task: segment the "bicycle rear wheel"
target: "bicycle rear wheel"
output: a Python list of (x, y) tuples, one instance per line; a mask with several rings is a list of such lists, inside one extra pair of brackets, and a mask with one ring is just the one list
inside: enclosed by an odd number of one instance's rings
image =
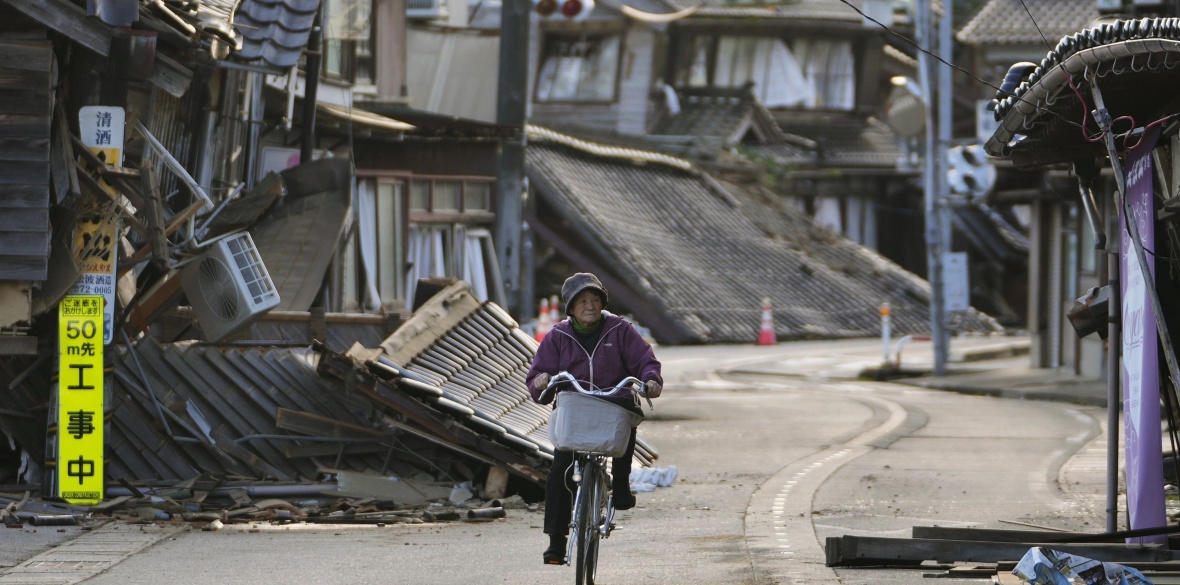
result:
[(603, 494), (601, 490), (601, 468), (596, 464), (590, 463), (583, 468), (581, 488), (578, 492), (578, 501), (575, 508), (578, 514), (576, 521), (577, 533), (576, 585), (593, 585), (598, 555), (600, 534), (599, 527)]

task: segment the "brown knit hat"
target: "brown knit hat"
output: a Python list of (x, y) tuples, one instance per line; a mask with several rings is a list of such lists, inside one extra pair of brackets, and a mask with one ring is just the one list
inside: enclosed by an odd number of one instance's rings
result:
[(592, 290), (600, 296), (604, 307), (609, 303), (609, 295), (598, 278), (593, 274), (584, 272), (575, 274), (566, 279), (562, 287), (562, 297), (565, 308), (565, 313), (570, 315), (571, 305), (577, 295), (585, 290)]

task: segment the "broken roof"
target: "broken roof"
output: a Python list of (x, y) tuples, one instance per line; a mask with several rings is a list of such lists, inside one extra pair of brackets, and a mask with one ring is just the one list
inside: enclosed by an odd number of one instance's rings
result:
[[(351, 323), (358, 339), (344, 356), (338, 339), (328, 345), (300, 343), (294, 314), (274, 325), (256, 324), (276, 337), (297, 339), (281, 346), (212, 345), (194, 342), (161, 343), (145, 336), (132, 345), (112, 344), (109, 351), (114, 368), (107, 379), (107, 476), (111, 482), (172, 484), (205, 474), (270, 481), (314, 482), (342, 470), (456, 482), (471, 479), (479, 465), (499, 466), (528, 481), (543, 483), (554, 450), (546, 435), (550, 409), (533, 403), (523, 381), (537, 346), (500, 307), (474, 299), (466, 282), (456, 282), (433, 297), (389, 336), (374, 340), (372, 332), (382, 329), (373, 323)], [(24, 475), (36, 482), (35, 467), (47, 460), (46, 432), (55, 368), (50, 358), (0, 356), (0, 403), (0, 437), (15, 440), (34, 467)], [(636, 463), (649, 466), (658, 455), (651, 444), (638, 440)]]
[(666, 114), (649, 134), (656, 135), (714, 137), (728, 143), (741, 142), (749, 132), (753, 132), (760, 144), (782, 144), (786, 139), (771, 113), (752, 93), (753, 84), (742, 87), (698, 89), (688, 88), (677, 89), (680, 112)]
[(782, 131), (787, 138), (785, 143), (777, 145), (755, 145), (748, 147), (751, 151), (782, 163), (797, 164), (806, 163), (825, 168), (862, 168), (877, 169), (894, 175), (897, 171), (897, 161), (900, 156), (895, 132), (877, 118), (845, 114), (835, 114), (815, 112), (783, 112), (776, 115)]
[[(756, 188), (745, 189), (724, 185), (680, 160), (678, 165), (648, 156), (630, 156), (622, 149), (599, 146), (593, 151), (556, 133), (531, 130), (525, 169), (541, 200), (553, 209), (557, 216), (529, 220), (536, 231), (582, 269), (597, 272), (619, 303), (636, 313), (661, 343), (751, 343), (759, 337), (762, 298), (771, 298), (777, 338), (833, 338), (877, 335), (880, 329), (877, 308), (885, 301), (892, 303), (894, 327), (903, 332), (923, 332), (929, 329), (929, 284), (865, 247), (838, 236)], [(995, 331), (999, 325), (980, 313), (961, 314), (957, 326), (960, 331)]]

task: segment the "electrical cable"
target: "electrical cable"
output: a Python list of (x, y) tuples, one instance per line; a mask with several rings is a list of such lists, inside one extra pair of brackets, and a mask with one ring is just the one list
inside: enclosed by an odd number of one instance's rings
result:
[(914, 47), (919, 51), (933, 58), (939, 62), (960, 72), (981, 85), (994, 89), (997, 93), (1011, 97), (1020, 102), (1028, 104), (1040, 112), (1058, 117), (1067, 124), (1077, 125), (1079, 124), (1056, 112), (1028, 101), (1020, 97), (978, 77), (960, 66), (945, 60), (934, 53), (921, 47), (917, 42), (894, 30), (889, 26), (866, 14), (848, 0), (839, 0), (844, 4), (848, 6), (867, 20), (872, 22), (891, 34), (901, 39)]

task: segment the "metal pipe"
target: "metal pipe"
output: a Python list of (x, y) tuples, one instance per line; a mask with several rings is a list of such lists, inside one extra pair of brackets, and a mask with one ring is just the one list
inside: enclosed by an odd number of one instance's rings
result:
[(234, 440), (235, 443), (240, 443), (245, 441), (260, 440), (296, 440), (313, 442), (342, 443), (379, 442), (383, 439), (379, 437), (365, 438), (343, 437), (310, 436), (288, 435), (262, 434), (253, 434), (241, 437)]
[(316, 108), (318, 100), (318, 89), (323, 53), (323, 43), (322, 24), (323, 10), (321, 2), (315, 14), (307, 45), (306, 72), (306, 78), (301, 121), (303, 135), (300, 150), (300, 164), (306, 164), (312, 162), (316, 137), (315, 125), (316, 121)]
[[(184, 182), (198, 197), (204, 201), (206, 208), (213, 208), (213, 202), (196, 181), (183, 166), (150, 132), (142, 122), (137, 120), (136, 128), (145, 138), (149, 144), (163, 160), (166, 166)], [(193, 221), (190, 217), (190, 226)]]
[(1106, 525), (1106, 533), (1115, 532), (1117, 528), (1119, 477), (1119, 447), (1120, 377), (1119, 361), (1121, 346), (1121, 299), (1119, 285), (1119, 252), (1117, 246), (1112, 245), (1108, 251), (1108, 277), (1110, 301), (1108, 315), (1107, 356), (1107, 410)]
[(1106, 250), (1106, 235), (1101, 223), (1101, 219), (1093, 193), (1093, 183), (1097, 175), (1097, 169), (1081, 168), (1077, 162), (1073, 163), (1074, 172), (1077, 177), (1078, 186), (1081, 202), (1091, 229), (1094, 235), (1094, 250)]
[[(337, 483), (317, 483), (316, 484), (260, 485), (226, 486), (215, 488), (208, 493), (212, 497), (228, 497), (236, 490), (244, 490), (250, 497), (276, 497), (295, 496), (332, 495), (337, 492)], [(105, 490), (108, 496), (136, 496), (131, 490), (123, 487), (109, 487)], [(139, 493), (151, 495), (159, 491), (169, 492), (176, 488), (169, 486), (157, 488), (139, 488)]]
[(137, 353), (128, 336), (125, 329), (119, 329), (122, 337), (142, 382), (154, 406), (158, 420), (162, 423), (165, 432), (169, 437), (173, 437), (173, 433), (167, 420), (167, 418), (163, 413), (163, 407), (156, 396), (152, 387), (138, 359)]

